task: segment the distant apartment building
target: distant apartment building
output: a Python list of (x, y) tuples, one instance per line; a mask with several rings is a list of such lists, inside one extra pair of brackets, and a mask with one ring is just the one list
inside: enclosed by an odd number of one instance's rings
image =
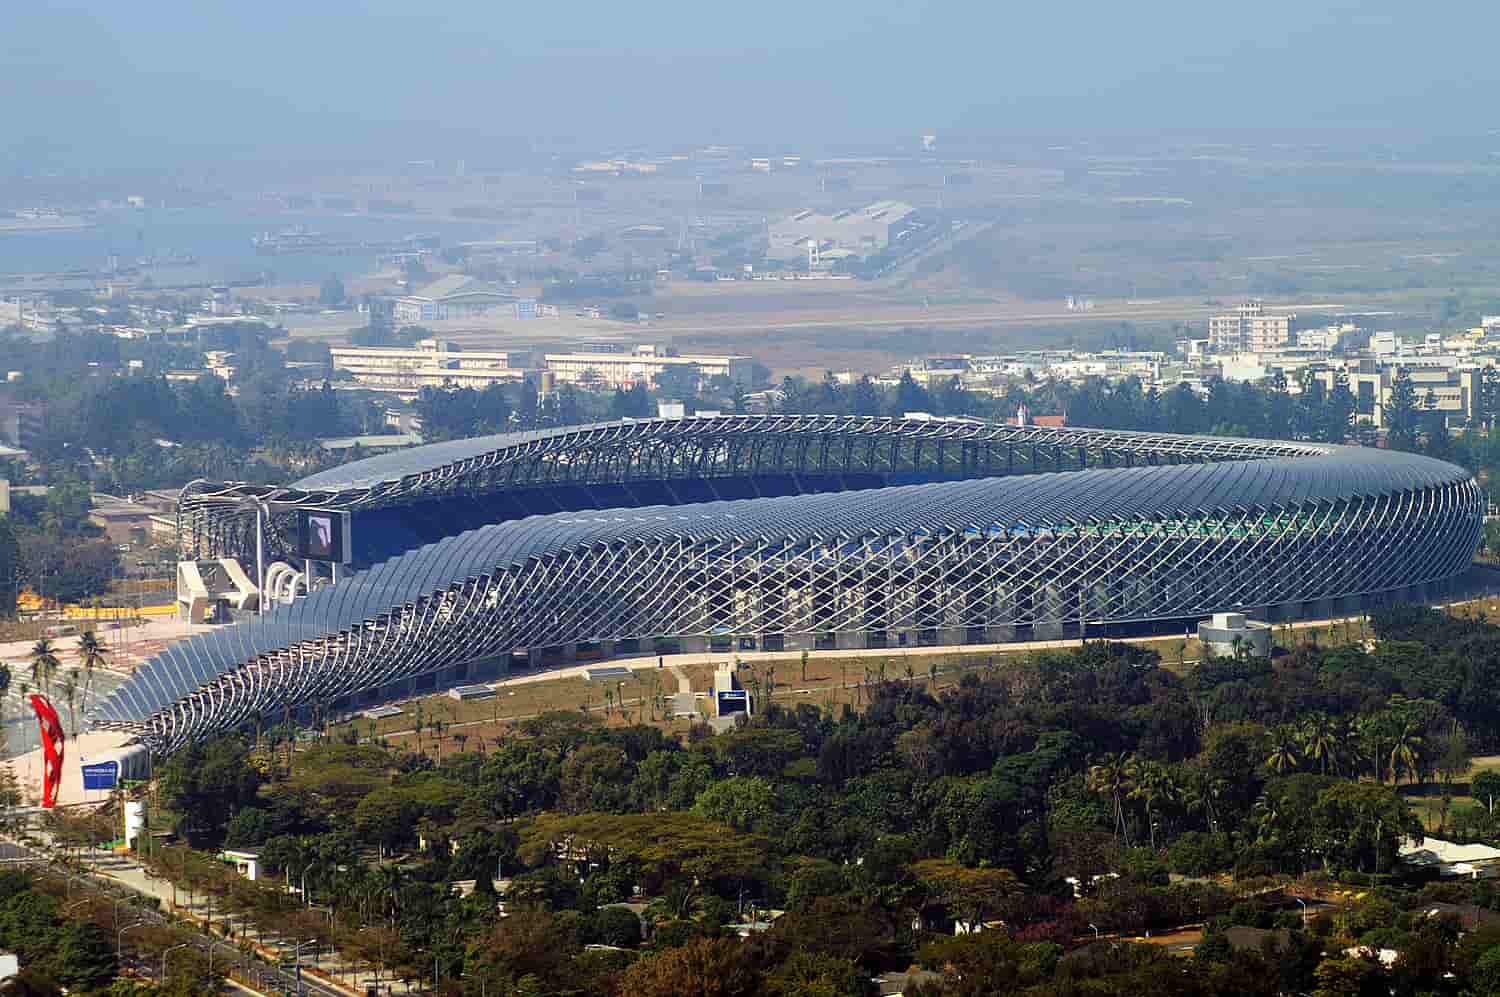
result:
[(513, 308), (518, 296), (500, 290), (484, 282), (459, 274), (444, 277), (410, 294), (395, 298), (392, 307), (392, 318), (397, 325), (407, 325), (477, 316), (501, 308)]
[(1238, 307), (1233, 314), (1216, 316), (1209, 319), (1209, 346), (1216, 353), (1259, 353), (1276, 349), (1291, 341), (1291, 326), (1294, 316), (1288, 314), (1274, 315), (1266, 313), (1261, 301), (1252, 301)]
[(1315, 329), (1299, 330), (1296, 335), (1296, 344), (1302, 348), (1330, 352), (1338, 348), (1347, 337), (1353, 338), (1359, 331), (1357, 325), (1347, 324), (1333, 325)]
[(534, 362), (532, 351), (466, 351), (447, 341), (427, 338), (412, 348), (382, 347), (336, 347), (329, 349), (333, 370), (349, 372), (357, 382), (374, 390), (414, 394), (424, 387), (440, 387), (445, 384), (481, 389), (491, 384), (523, 381)]
[[(1483, 368), (1472, 364), (1460, 364), (1450, 357), (1403, 358), (1398, 362), (1367, 356), (1343, 371), (1356, 401), (1356, 421), (1381, 429), (1387, 428), (1387, 413), (1391, 405), (1394, 383), (1399, 373), (1404, 370), (1411, 383), (1416, 404), (1420, 410), (1441, 412), (1449, 428), (1461, 427), (1472, 419), (1481, 383)], [(1327, 369), (1314, 373), (1327, 390), (1332, 390), (1340, 371)]]
[(607, 352), (590, 352), (545, 354), (544, 367), (555, 376), (557, 383), (613, 388), (629, 388), (639, 384), (650, 387), (657, 375), (670, 368), (695, 368), (701, 378), (706, 379), (722, 376), (747, 387), (754, 379), (754, 359), (748, 356), (679, 355), (655, 346), (639, 346), (631, 353)]

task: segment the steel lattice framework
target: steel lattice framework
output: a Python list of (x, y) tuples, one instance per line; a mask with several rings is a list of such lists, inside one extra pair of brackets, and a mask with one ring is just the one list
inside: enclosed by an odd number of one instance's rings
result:
[[(1349, 607), (1333, 601), (1411, 593), (1465, 571), (1476, 547), (1483, 511), (1482, 492), (1461, 468), (1413, 455), (1355, 448), (1086, 431), (1034, 431), (973, 424), (866, 420), (880, 447), (890, 447), (904, 428), (957, 454), (978, 441), (990, 449), (1040, 446), (1039, 473), (1000, 472), (996, 477), (774, 498), (562, 513), (484, 526), (407, 552), (261, 618), (174, 645), (140, 669), (97, 709), (96, 725), (133, 732), (162, 751), (290, 706), (334, 702), (391, 683), (527, 647), (666, 638), (703, 642), (747, 635), (835, 647), (865, 646), (904, 634), (923, 644), (1016, 639), (1067, 626), (1185, 619), (1233, 608), (1296, 613)], [(547, 458), (560, 468), (586, 466), (554, 452), (545, 433), (505, 445), (542, 448), (525, 459), (469, 455), (486, 469), (454, 472), (455, 462), (433, 466), (434, 484)], [(644, 441), (717, 420), (590, 427), (574, 437), (585, 448), (615, 433), (645, 451)], [(860, 420), (793, 420), (785, 451), (856, 436)], [(342, 482), (338, 502), (389, 493), (389, 483)], [(730, 420), (722, 424), (769, 434), (776, 421)], [(422, 448), (395, 456), (422, 459)], [(676, 471), (676, 457), (657, 470)]]
[[(292, 507), (315, 507), (355, 511), (406, 505), (440, 498), (607, 484), (660, 483), (738, 479), (750, 482), (776, 475), (815, 477), (810, 490), (836, 490), (880, 484), (1031, 474), (1042, 472), (1315, 455), (1324, 449), (1299, 443), (1098, 430), (1021, 427), (966, 420), (803, 415), (755, 415), (630, 421), (477, 438), (432, 445), (370, 458), (307, 477), (287, 487), (194, 481), (183, 490), (178, 507), (178, 546), (184, 557), (252, 556), (254, 513), (246, 499), (257, 499), (271, 511), (268, 557), (284, 557), (291, 548)], [(610, 505), (631, 504), (628, 492), (610, 494)]]

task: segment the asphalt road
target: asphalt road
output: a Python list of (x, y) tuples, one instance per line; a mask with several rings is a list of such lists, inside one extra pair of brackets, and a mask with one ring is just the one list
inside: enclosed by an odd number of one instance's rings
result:
[[(187, 939), (206, 957), (212, 949), (214, 963), (231, 965), (258, 990), (265, 994), (310, 995), (317, 997), (348, 997), (348, 991), (339, 989), (307, 976), (298, 981), (296, 974), (247, 956), (229, 942), (191, 931)], [(126, 886), (96, 875), (71, 873), (56, 869), (57, 874), (84, 878), (98, 887), (101, 894), (129, 901), (136, 921), (166, 926), (170, 919), (145, 903), (149, 898)], [(0, 863), (50, 866), (48, 857), (43, 851), (8, 841), (0, 841)]]

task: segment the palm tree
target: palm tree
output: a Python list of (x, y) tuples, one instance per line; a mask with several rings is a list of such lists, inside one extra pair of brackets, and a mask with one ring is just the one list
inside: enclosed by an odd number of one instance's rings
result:
[(1385, 756), (1383, 748), (1386, 737), (1384, 717), (1376, 715), (1367, 715), (1359, 718), (1354, 725), (1360, 751), (1363, 757), (1369, 760), (1372, 766), (1372, 773), (1377, 782), (1383, 782), (1385, 773), (1384, 766)]
[(1265, 760), (1266, 767), (1279, 775), (1297, 769), (1301, 763), (1298, 752), (1299, 742), (1296, 729), (1287, 723), (1277, 726), (1271, 733), (1271, 753)]
[(79, 690), (76, 671), (70, 671), (64, 678), (60, 687), (60, 693), (68, 709), (73, 737), (76, 741), (78, 734), (76, 719), (76, 708)]
[(1336, 775), (1338, 771), (1338, 758), (1341, 746), (1336, 723), (1325, 713), (1316, 713), (1304, 723), (1301, 733), (1301, 741), (1304, 757), (1319, 764), (1321, 774), (1327, 775), (1330, 761)]
[(1159, 762), (1152, 761), (1138, 762), (1133, 759), (1131, 763), (1135, 770), (1135, 782), (1129, 793), (1129, 798), (1140, 800), (1144, 806), (1151, 847), (1155, 849), (1155, 833), (1157, 818), (1162, 808), (1172, 803), (1178, 797), (1178, 791), (1169, 770)]
[(106, 657), (110, 652), (110, 648), (98, 638), (95, 631), (86, 631), (79, 637), (78, 644), (79, 660), (85, 674), (83, 690), (83, 701), (86, 708), (90, 700), (93, 679), (96, 669), (104, 666)]
[(50, 684), (61, 663), (49, 638), (42, 638), (35, 643), (30, 653), (30, 658), (32, 665), (32, 681), (42, 687), (44, 691), (50, 693)]
[(1421, 728), (1408, 720), (1395, 734), (1389, 757), (1393, 783), (1399, 783), (1400, 769), (1405, 768), (1410, 782), (1415, 782), (1420, 767), (1423, 738), (1419, 732)]
[(1126, 823), (1123, 803), (1133, 786), (1132, 778), (1133, 768), (1130, 758), (1125, 753), (1105, 754), (1103, 761), (1089, 768), (1087, 784), (1092, 791), (1109, 797), (1112, 803), (1115, 821), (1115, 832), (1128, 844), (1128, 828)]

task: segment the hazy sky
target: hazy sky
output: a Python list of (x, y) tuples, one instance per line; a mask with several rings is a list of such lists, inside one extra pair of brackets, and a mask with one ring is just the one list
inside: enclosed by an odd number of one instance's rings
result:
[(534, 135), (575, 137), (590, 145), (724, 140), (790, 144), (897, 139), (925, 130), (1089, 132), (1248, 127), (1394, 126), (1469, 132), (1487, 132), (1500, 66), (1492, 51), (1500, 16), (1494, 3), (1328, 2), (1309, 0), (1110, 2), (879, 2), (760, 0), (739, 3), (470, 0), (342, 2), (338, 0), (163, 0), (73, 4), (17, 0), (0, 20), (1, 163), (38, 159), (94, 166), (234, 156), (274, 161), (365, 155), (412, 157), (482, 152), (491, 140)]

